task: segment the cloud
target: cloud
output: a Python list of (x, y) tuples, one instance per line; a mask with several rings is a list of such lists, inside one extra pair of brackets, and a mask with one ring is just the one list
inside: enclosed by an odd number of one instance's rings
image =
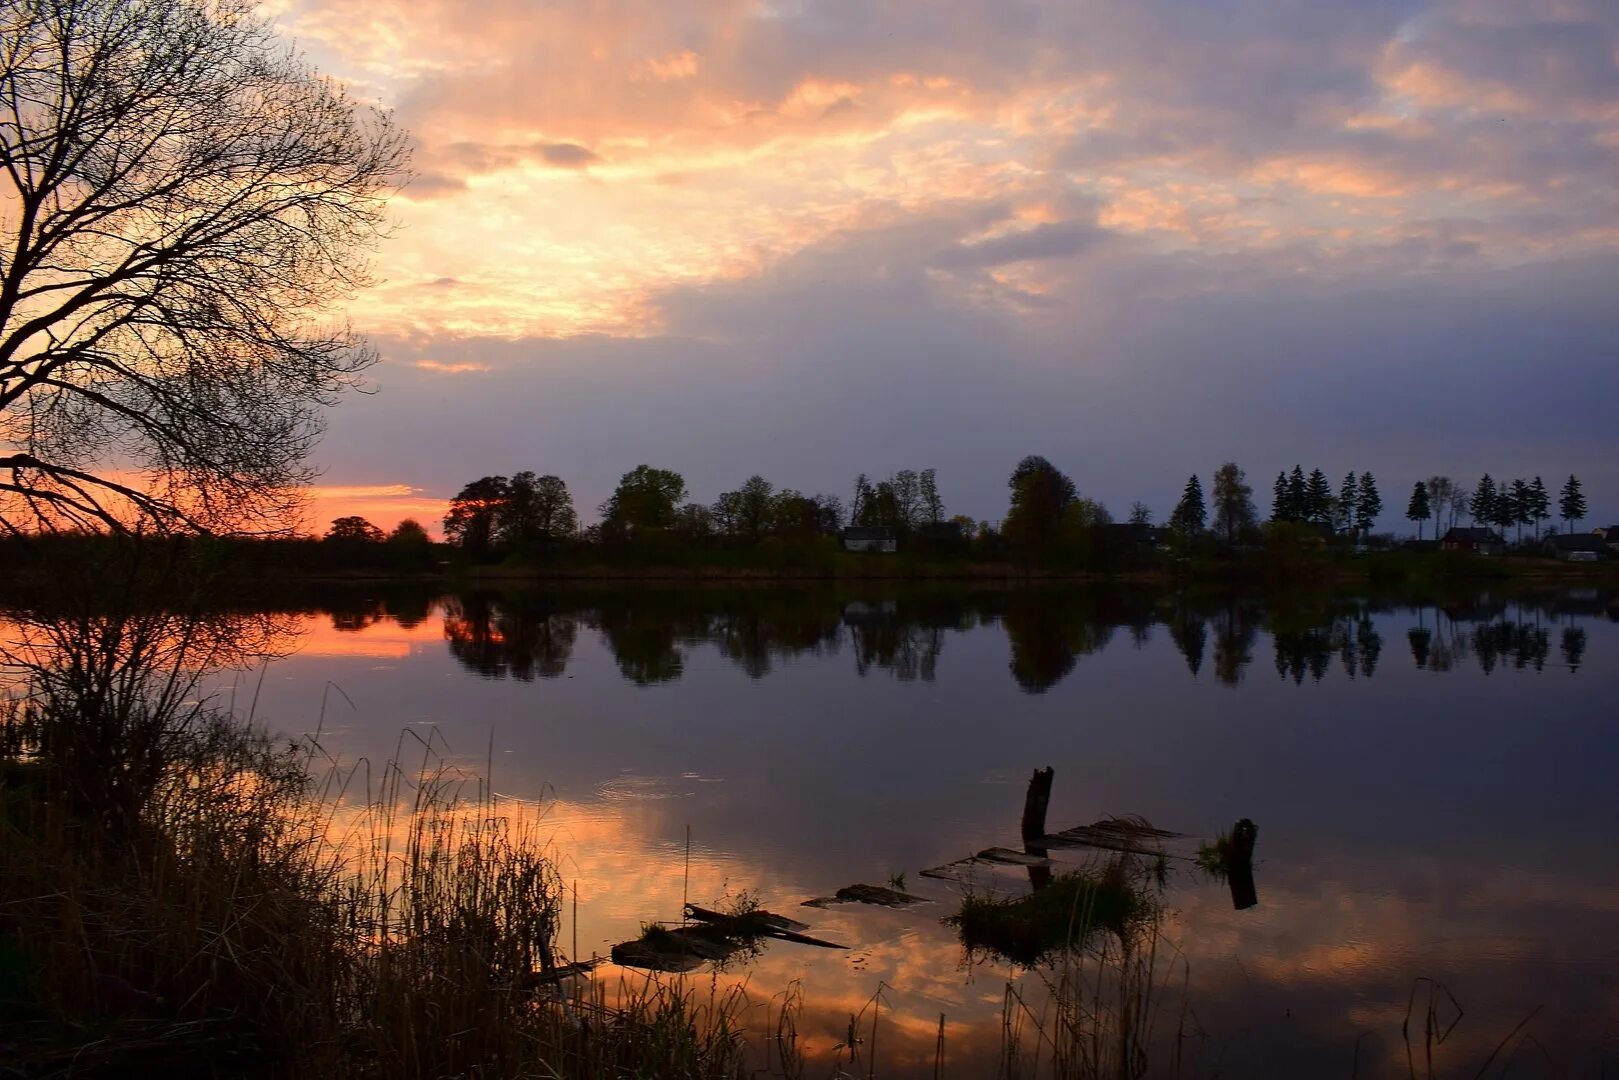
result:
[(471, 362), (447, 362), (428, 359), (423, 359), (412, 362), (415, 368), (422, 370), (445, 374), (481, 373), (491, 370), (487, 364)]
[[(379, 398), (345, 405), (327, 446), (334, 460), (381, 475), (380, 450), (402, 439), (437, 494), (483, 471), (532, 467), (577, 477), (593, 506), (623, 469), (652, 456), (690, 470), (696, 488), (735, 486), (726, 470), (750, 453), (773, 479), (812, 489), (925, 455), (962, 480), (960, 507), (982, 517), (1001, 512), (1005, 464), (1032, 449), (1075, 463), (1118, 461), (1118, 479), (1081, 479), (1117, 507), (1234, 456), (1260, 476), (1330, 433), (1357, 468), (1556, 471), (1612, 472), (1549, 416), (1572, 416), (1595, 431), (1614, 402), (1599, 360), (1614, 343), (1614, 317), (1593, 293), (1619, 253), (1619, 13), (1599, 0), (1392, 0), (1038, 5), (968, 0), (949, 9), (822, 0), (790, 4), (631, 0), (543, 9), (514, 0), (468, 8), (451, 0), (299, 0), (284, 17), (322, 61), (395, 105), (417, 142), (421, 180), (397, 206), (404, 229), (378, 256), (385, 285), (357, 297), (350, 315), (387, 344)], [(444, 357), (492, 368), (446, 392)]]
[(602, 161), (599, 156), (587, 148), (576, 144), (566, 143), (543, 144), (535, 148), (536, 154), (546, 163), (560, 168), (578, 169)]

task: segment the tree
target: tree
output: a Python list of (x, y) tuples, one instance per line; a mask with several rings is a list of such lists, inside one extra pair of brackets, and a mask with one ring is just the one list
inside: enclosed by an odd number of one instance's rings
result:
[(1468, 503), (1468, 511), (1474, 520), (1488, 525), (1494, 522), (1499, 498), (1493, 479), (1486, 473), (1475, 487)]
[(1550, 517), (1550, 501), (1549, 494), (1540, 476), (1537, 475), (1531, 483), (1529, 491), (1529, 513), (1533, 524), (1534, 536), (1538, 540), (1541, 533), (1541, 523)]
[(1359, 479), (1355, 504), (1355, 522), (1363, 537), (1369, 534), (1383, 508), (1381, 497), (1372, 474), (1368, 471), (1362, 473)]
[(490, 549), (495, 539), (495, 525), (497, 518), (509, 495), (508, 479), (503, 476), (487, 476), (467, 484), (452, 501), (443, 522), (445, 540), (471, 553), (480, 554)]
[(284, 523), (311, 475), (303, 461), (321, 428), (321, 412), (376, 359), (366, 341), (346, 328), (322, 329), (324, 309), (367, 283), (364, 252), (383, 232), (385, 202), (408, 161), (405, 136), (382, 111), (362, 110), (281, 44), (248, 0), (122, 2), (118, 0), (6, 0), (0, 7), (0, 158), (4, 195), (0, 249), (0, 527), (142, 527), (229, 531)]
[(1300, 465), (1296, 463), (1288, 478), (1288, 507), (1290, 514), (1288, 520), (1297, 521), (1307, 519), (1308, 486), (1306, 478)]
[(1407, 519), (1417, 523), (1419, 541), (1422, 533), (1422, 523), (1430, 519), (1433, 515), (1427, 485), (1420, 480), (1415, 483), (1405, 515)]
[(867, 476), (863, 472), (856, 477), (850, 508), (850, 525), (865, 525), (869, 505), (874, 494), (872, 486)]
[[(1453, 499), (1457, 490), (1454, 481), (1448, 477), (1435, 474), (1426, 481), (1427, 494), (1432, 507), (1435, 521), (1435, 536), (1437, 540), (1446, 512), (1450, 511), (1453, 515)], [(1450, 525), (1454, 527), (1454, 516), (1450, 520)]]
[(889, 478), (887, 482), (891, 489), (895, 508), (895, 527), (908, 531), (913, 529), (922, 519), (922, 509), (923, 501), (919, 475), (913, 470), (901, 470)]
[(773, 515), (773, 485), (761, 476), (753, 475), (737, 491), (722, 493), (715, 505), (714, 516), (724, 534), (757, 542), (771, 527)]
[(1233, 462), (1227, 462), (1217, 469), (1213, 477), (1212, 498), (1215, 515), (1215, 531), (1224, 535), (1227, 544), (1234, 544), (1243, 532), (1254, 527), (1256, 514), (1252, 501), (1252, 488), (1245, 483), (1245, 473)]
[(670, 528), (676, 521), (677, 507), (686, 500), (686, 484), (678, 473), (642, 464), (623, 475), (613, 494), (599, 509), (602, 515), (604, 529), (620, 535), (631, 535), (649, 530)]
[(341, 517), (334, 520), (325, 536), (326, 540), (339, 543), (381, 543), (384, 539), (383, 531), (363, 517), (355, 515)]
[(1015, 543), (1027, 548), (1038, 549), (1049, 546), (1056, 538), (1067, 510), (1077, 497), (1076, 488), (1070, 479), (1043, 457), (1032, 455), (1021, 460), (1008, 480), (1012, 493), (1009, 511), (1002, 528), (1005, 535)]
[(1183, 490), (1183, 494), (1172, 513), (1170, 521), (1171, 528), (1185, 535), (1193, 535), (1203, 530), (1207, 519), (1207, 515), (1202, 488), (1198, 477), (1194, 474), (1188, 480)]
[(1351, 470), (1343, 480), (1333, 506), (1332, 525), (1336, 531), (1346, 531), (1354, 526), (1356, 519), (1357, 483), (1356, 475)]
[(920, 474), (920, 494), (924, 519), (927, 523), (936, 524), (944, 521), (944, 505), (937, 491), (935, 468), (926, 468)]
[(1562, 520), (1569, 523), (1569, 531), (1572, 532), (1573, 523), (1584, 519), (1587, 513), (1587, 505), (1578, 479), (1572, 473), (1561, 491), (1559, 503), (1559, 513)]
[(410, 518), (406, 518), (401, 520), (387, 536), (387, 542), (391, 544), (413, 546), (430, 544), (431, 540), (425, 528), (417, 520)]
[(1511, 484), (1508, 498), (1511, 520), (1509, 524), (1517, 527), (1517, 541), (1522, 542), (1522, 526), (1533, 524), (1533, 503), (1530, 486), (1523, 479), (1514, 479)]
[(565, 483), (554, 475), (538, 477), (530, 470), (513, 474), (508, 482), (506, 498), (497, 510), (494, 526), (496, 542), (506, 546), (521, 545), (570, 536), (577, 528), (577, 515)]
[(1131, 525), (1142, 526), (1151, 526), (1153, 518), (1150, 508), (1141, 501), (1134, 501), (1131, 507), (1128, 520)]
[(1307, 479), (1303, 504), (1303, 519), (1329, 529), (1333, 526), (1334, 501), (1329, 482), (1321, 469), (1317, 468), (1312, 470)]
[(1292, 509), (1290, 501), (1289, 486), (1286, 471), (1281, 471), (1273, 484), (1273, 496), (1271, 512), (1271, 520), (1280, 522), (1291, 520)]

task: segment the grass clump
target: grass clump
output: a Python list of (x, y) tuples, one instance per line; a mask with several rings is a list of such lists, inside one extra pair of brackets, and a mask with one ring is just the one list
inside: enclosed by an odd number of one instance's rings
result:
[(964, 897), (959, 912), (943, 921), (956, 928), (969, 955), (988, 953), (1029, 968), (1065, 952), (1083, 947), (1097, 930), (1107, 931), (1122, 939), (1131, 936), (1140, 925), (1158, 916), (1157, 895), (1134, 858), (1124, 857), (1108, 860), (1099, 870), (1081, 869), (1055, 876), (1042, 887), (1020, 897), (1007, 898), (969, 893)]

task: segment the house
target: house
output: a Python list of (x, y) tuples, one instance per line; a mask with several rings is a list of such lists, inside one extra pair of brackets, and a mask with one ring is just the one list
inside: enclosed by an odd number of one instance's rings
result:
[(840, 536), (844, 549), (848, 551), (890, 553), (897, 551), (897, 537), (894, 529), (885, 527), (865, 527), (851, 526), (842, 530)]
[(1600, 528), (1593, 531), (1595, 535), (1601, 536), (1610, 550), (1619, 555), (1619, 525), (1610, 525), (1604, 529)]
[(1609, 545), (1604, 538), (1593, 533), (1557, 535), (1549, 536), (1542, 545), (1543, 554), (1565, 561), (1595, 561), (1610, 557)]
[(1467, 551), (1482, 555), (1494, 555), (1503, 553), (1507, 545), (1504, 538), (1492, 529), (1475, 527), (1454, 527), (1449, 529), (1440, 542), (1441, 549), (1447, 551)]

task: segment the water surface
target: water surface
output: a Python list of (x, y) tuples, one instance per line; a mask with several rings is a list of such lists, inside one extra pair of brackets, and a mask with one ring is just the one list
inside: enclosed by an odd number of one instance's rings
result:
[[(993, 845), (1016, 845), (1025, 783), (1034, 766), (1055, 767), (1052, 829), (1128, 813), (1194, 837), (1211, 837), (1244, 816), (1258, 823), (1258, 907), (1234, 911), (1228, 891), (1177, 860), (1169, 879), (1166, 949), (1176, 988), (1165, 996), (1159, 1027), (1182, 1035), (1188, 1074), (1406, 1074), (1401, 1027), (1416, 988), (1420, 1012), (1436, 979), (1462, 1009), (1440, 1052), (1448, 1070), (1468, 1074), (1535, 1007), (1510, 1075), (1583, 1075), (1619, 1065), (1619, 877), (1612, 831), (1619, 822), (1619, 600), (1591, 589), (1515, 597), (1477, 593), (1424, 604), (1351, 597), (1188, 597), (1145, 591), (912, 589), (851, 595), (828, 589), (638, 589), (429, 596), (365, 592), (307, 602), (257, 695), (258, 718), (290, 732), (322, 728), (322, 743), (345, 760), (390, 758), (410, 729), (511, 797), (542, 801), (566, 880), (577, 883), (579, 952), (604, 954), (650, 920), (679, 921), (682, 899), (713, 905), (745, 889), (852, 949), (837, 953), (780, 944), (723, 978), (744, 978), (760, 1000), (800, 984), (807, 1044), (824, 1059), (881, 987), (880, 1075), (930, 1074), (941, 1012), (953, 1075), (974, 1075), (997, 1044), (1006, 981), (1031, 978), (1003, 962), (969, 963), (940, 917), (954, 910), (958, 886), (919, 873)], [(937, 902), (908, 910), (798, 908), (801, 900), (896, 875)], [(1028, 889), (1024, 872), (984, 869), (982, 887)]]

